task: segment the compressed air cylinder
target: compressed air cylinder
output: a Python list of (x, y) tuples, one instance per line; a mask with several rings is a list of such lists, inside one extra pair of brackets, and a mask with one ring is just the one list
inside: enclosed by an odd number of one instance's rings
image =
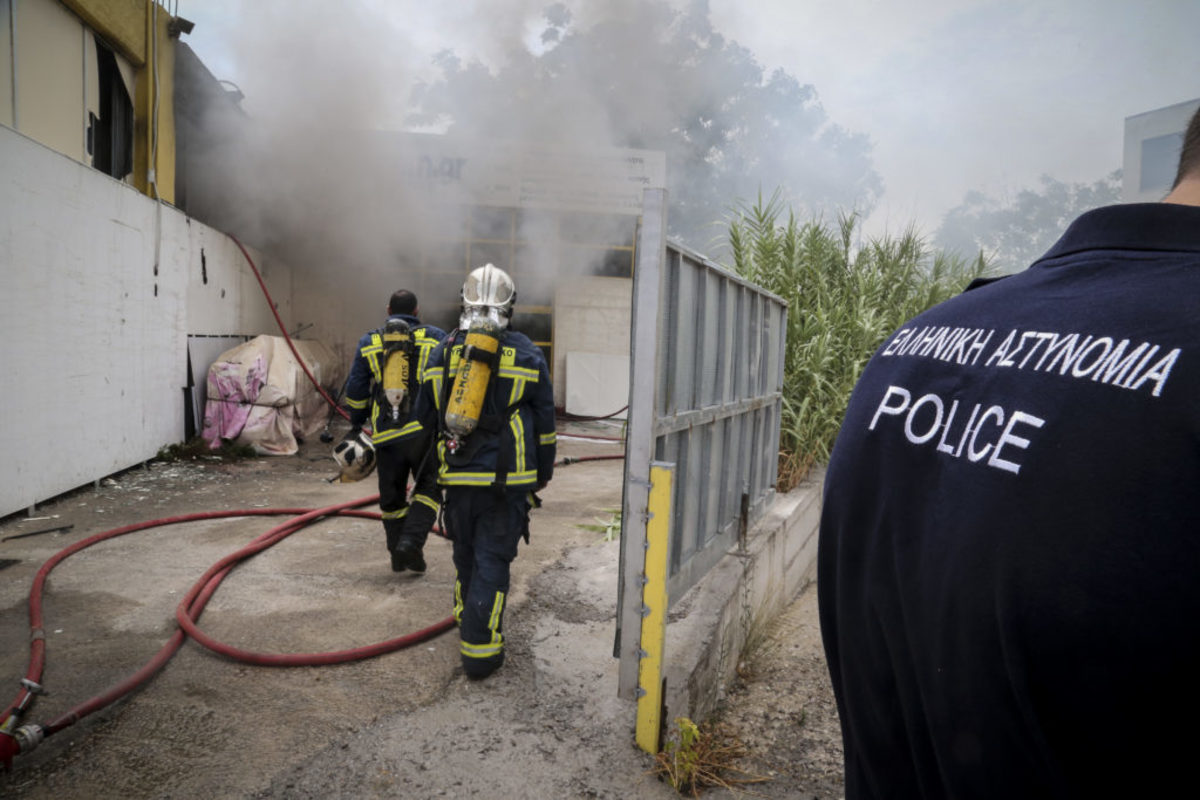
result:
[(390, 320), (383, 334), (384, 352), (386, 356), (383, 372), (383, 387), (386, 399), (391, 408), (393, 419), (398, 419), (409, 384), (409, 359), (410, 339), (408, 326), (400, 320)]
[(447, 430), (454, 436), (461, 438), (468, 436), (478, 424), (491, 374), (500, 342), (501, 327), (489, 319), (477, 319), (469, 328), (459, 362), (459, 367), (446, 406), (445, 422)]

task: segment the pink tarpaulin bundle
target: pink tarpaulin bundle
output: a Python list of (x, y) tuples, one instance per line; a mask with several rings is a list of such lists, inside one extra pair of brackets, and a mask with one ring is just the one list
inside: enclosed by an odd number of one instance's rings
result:
[[(264, 335), (222, 353), (209, 369), (207, 379), (207, 397), (202, 436), (211, 448), (217, 448), (225, 441), (252, 446), (259, 454), (288, 455), (297, 453), (299, 440), (313, 435), (322, 427), (329, 411), (328, 404), (311, 383), (283, 338)], [(342, 368), (330, 348), (319, 342), (293, 340), (296, 349), (315, 378), (331, 396), (335, 395), (342, 378)]]

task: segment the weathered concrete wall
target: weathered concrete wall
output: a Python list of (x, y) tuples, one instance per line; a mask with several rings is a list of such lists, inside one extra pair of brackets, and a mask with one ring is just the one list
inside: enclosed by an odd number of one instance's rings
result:
[(777, 497), (768, 515), (748, 533), (745, 549), (731, 551), (672, 608), (666, 635), (664, 674), (666, 682), (664, 726), (680, 715), (700, 721), (713, 711), (735, 675), (739, 657), (753, 631), (783, 610), (816, 576), (816, 559), (823, 473), (818, 471), (796, 489)]
[[(0, 392), (0, 445), (7, 457), (0, 460), (0, 517), (152, 458), (162, 446), (183, 440), (188, 335), (249, 336), (277, 331), (269, 307), (243, 257), (227, 237), (97, 171), (76, 162), (8, 128), (0, 127)], [(265, 279), (285, 319), (289, 316), (292, 291), (290, 271), (280, 264), (267, 264)], [(208, 365), (192, 363), (197, 381), (202, 381)]]

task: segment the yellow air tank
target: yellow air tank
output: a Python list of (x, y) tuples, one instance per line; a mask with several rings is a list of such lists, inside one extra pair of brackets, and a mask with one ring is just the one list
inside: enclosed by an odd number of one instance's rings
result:
[(484, 399), (493, 369), (497, 362), (502, 328), (496, 323), (485, 318), (474, 321), (469, 328), (459, 362), (459, 367), (447, 403), (445, 417), (446, 428), (452, 436), (451, 445), (452, 449), (475, 429), (481, 416)]
[(386, 360), (383, 370), (383, 386), (385, 397), (391, 408), (392, 421), (398, 421), (402, 413), (407, 411), (403, 408), (406, 393), (409, 386), (409, 353), (411, 349), (411, 342), (408, 325), (400, 320), (389, 320), (383, 335), (383, 348)]

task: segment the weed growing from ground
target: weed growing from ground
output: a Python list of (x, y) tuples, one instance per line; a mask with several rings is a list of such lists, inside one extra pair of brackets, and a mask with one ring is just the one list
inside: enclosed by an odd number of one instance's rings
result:
[(603, 534), (603, 542), (611, 542), (620, 536), (622, 515), (621, 509), (604, 509), (611, 516), (607, 519), (601, 518), (596, 518), (596, 524), (586, 523), (580, 523), (576, 527)]
[(656, 755), (654, 772), (673, 787), (679, 794), (698, 798), (701, 790), (714, 787), (736, 790), (737, 786), (765, 782), (767, 778), (753, 775), (733, 765), (746, 754), (745, 746), (738, 739), (719, 727), (703, 730), (688, 717), (679, 717), (675, 719), (677, 730), (668, 735), (664, 750)]

